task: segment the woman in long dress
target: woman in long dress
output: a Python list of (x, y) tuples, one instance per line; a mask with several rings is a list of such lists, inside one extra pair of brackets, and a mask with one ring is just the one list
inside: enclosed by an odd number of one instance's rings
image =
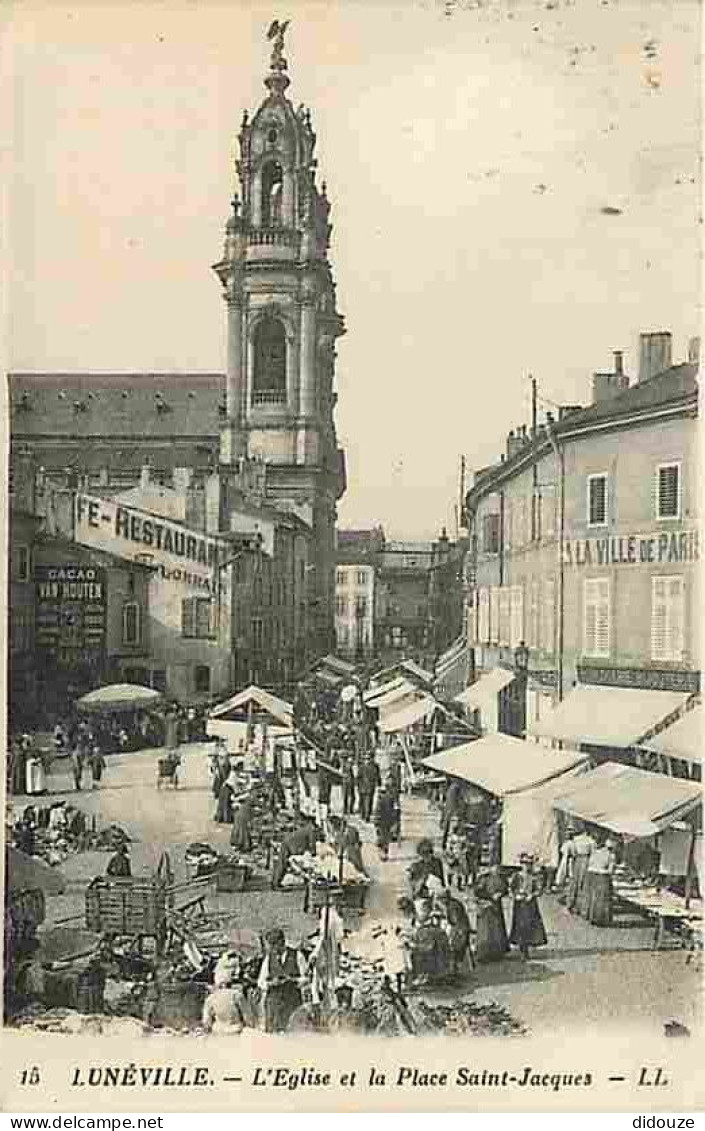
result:
[(517, 946), (523, 959), (528, 960), (530, 956), (530, 948), (546, 945), (548, 941), (538, 902), (538, 898), (544, 887), (542, 877), (535, 871), (533, 858), (529, 855), (523, 855), (520, 859), (521, 871), (512, 878), (511, 889), (514, 901), (510, 937), (510, 943)]
[(26, 792), (30, 795), (40, 795), (46, 793), (47, 789), (46, 770), (41, 754), (30, 747), (30, 748), (25, 747), (26, 753), (25, 773), (26, 777)]
[(613, 844), (603, 838), (591, 852), (586, 875), (586, 917), (593, 925), (604, 926), (611, 926), (613, 913), (613, 896), (612, 875), (615, 865), (615, 854)]
[(215, 819), (217, 823), (233, 824), (233, 802), (234, 792), (232, 786), (229, 781), (224, 781), (221, 786), (218, 797)]
[(495, 865), (487, 872), (478, 877), (474, 890), (477, 908), (477, 915), (475, 949), (475, 957), (477, 962), (491, 962), (501, 958), (510, 950), (503, 908), (503, 898), (507, 893), (507, 887), (500, 870), (499, 866)]
[(233, 825), (231, 835), (231, 846), (243, 852), (250, 852), (252, 848), (252, 836), (251, 827), (253, 812), (253, 799), (249, 794), (238, 806), (233, 815)]

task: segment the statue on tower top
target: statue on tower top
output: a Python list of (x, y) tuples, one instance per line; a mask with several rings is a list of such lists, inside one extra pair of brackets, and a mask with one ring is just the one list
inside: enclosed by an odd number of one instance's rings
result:
[(270, 66), (273, 71), (282, 71), (287, 70), (287, 61), (283, 53), (284, 49), (284, 37), (290, 22), (289, 20), (282, 22), (274, 19), (269, 28), (267, 34), (267, 39), (273, 41), (273, 45)]

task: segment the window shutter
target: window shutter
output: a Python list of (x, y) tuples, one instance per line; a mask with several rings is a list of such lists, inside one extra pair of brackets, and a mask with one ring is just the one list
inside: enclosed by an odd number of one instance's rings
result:
[(542, 651), (554, 653), (555, 641), (555, 578), (544, 578), (543, 587), (540, 633)]
[(499, 627), (498, 642), (502, 645), (506, 645), (510, 644), (511, 596), (510, 588), (503, 587), (499, 591)]
[(586, 579), (584, 585), (583, 653), (588, 656), (608, 657), (610, 653), (610, 579)]
[(684, 633), (684, 582), (682, 577), (671, 577), (668, 582), (669, 634), (669, 647), (671, 658), (675, 661), (681, 661), (685, 646)]
[(205, 598), (199, 598), (195, 600), (196, 612), (196, 630), (195, 634), (200, 638), (211, 636), (211, 603), (209, 599)]
[(522, 586), (516, 586), (511, 589), (510, 637), (510, 646), (515, 649), (524, 638), (524, 596)]
[(500, 619), (499, 610), (499, 589), (493, 585), (490, 590), (489, 642), (495, 644), (499, 642)]
[(478, 623), (477, 610), (475, 604), (468, 604), (467, 608), (466, 627), (466, 639), (469, 646), (479, 642), (477, 633)]
[(661, 465), (656, 471), (656, 512), (658, 518), (678, 518), (680, 513), (680, 468), (678, 464)]
[(186, 637), (194, 637), (196, 633), (195, 598), (185, 598), (182, 602), (182, 635)]
[(481, 643), (489, 643), (490, 639), (490, 593), (487, 588), (483, 588), (478, 591), (478, 599), (479, 603), (478, 610), (479, 619), (478, 632), (478, 638)]
[(681, 661), (684, 649), (684, 585), (682, 577), (661, 576), (652, 578), (651, 659), (661, 661)]
[(539, 584), (538, 580), (533, 580), (530, 585), (529, 594), (529, 607), (527, 633), (527, 645), (532, 648), (539, 648), (541, 643), (539, 632)]

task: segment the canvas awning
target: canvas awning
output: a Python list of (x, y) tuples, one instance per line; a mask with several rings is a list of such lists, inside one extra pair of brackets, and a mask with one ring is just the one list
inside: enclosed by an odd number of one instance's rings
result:
[(656, 736), (647, 740), (644, 744), (644, 748), (656, 753), (698, 764), (702, 761), (705, 732), (705, 707), (699, 703)]
[(465, 637), (459, 637), (438, 659), (435, 666), (435, 675), (437, 679), (448, 671), (459, 659), (463, 658), (468, 649)]
[(364, 702), (370, 706), (375, 706), (378, 699), (401, 686), (406, 682), (402, 676), (397, 678), (369, 688), (364, 692), (363, 697)]
[(496, 733), (453, 748), (445, 752), (429, 756), (422, 763), (430, 768), (475, 784), (499, 798), (517, 793), (548, 781), (586, 760), (585, 756), (572, 751), (558, 751), (503, 734)]
[(387, 713), (383, 718), (380, 724), (380, 732), (385, 733), (395, 733), (411, 726), (432, 715), (437, 706), (435, 699), (431, 696), (425, 696), (417, 701), (403, 706), (398, 710)]
[(471, 710), (478, 710), (492, 701), (514, 678), (514, 672), (497, 667), (483, 675), (475, 682), (455, 697), (453, 701)]
[(418, 688), (411, 682), (404, 680), (400, 685), (374, 701), (370, 705), (381, 712), (388, 711), (393, 705), (400, 706), (405, 699), (420, 695)]
[(354, 675), (356, 670), (354, 665), (333, 655), (329, 654), (324, 657), (316, 666), (316, 670), (322, 668), (326, 668), (337, 674), (340, 674), (347, 677)]
[(433, 680), (433, 673), (426, 670), (412, 660), (404, 660), (400, 665), (403, 671), (412, 677), (428, 685), (432, 684)]
[(293, 709), (292, 705), (276, 696), (258, 687), (252, 685), (213, 709), (209, 717), (213, 719), (229, 717), (246, 721), (251, 703), (255, 720), (259, 714), (265, 713), (284, 726), (293, 726)]
[(585, 743), (593, 745), (623, 748), (633, 746), (670, 715), (682, 708), (689, 697), (687, 693), (584, 685), (577, 687), (559, 704), (542, 718), (529, 725), (529, 733), (535, 736), (554, 739), (574, 745)]
[(658, 833), (698, 805), (702, 799), (702, 787), (699, 783), (642, 770), (632, 766), (607, 762), (581, 776), (553, 801), (554, 807), (567, 814), (617, 833), (634, 837), (648, 837)]

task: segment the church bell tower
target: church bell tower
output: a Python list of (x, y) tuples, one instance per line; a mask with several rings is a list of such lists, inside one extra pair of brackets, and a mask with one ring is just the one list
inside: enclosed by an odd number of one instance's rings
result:
[(333, 642), (333, 616), (336, 503), (345, 490), (344, 456), (337, 444), (334, 419), (335, 342), (346, 330), (337, 306), (329, 253), (331, 229), (325, 183), (317, 185), (316, 139), (309, 110), (302, 105), (295, 109), (287, 94), (290, 83), (283, 42), (288, 23), (274, 21), (267, 34), (272, 46), (269, 74), (265, 77), (266, 96), (252, 118), (244, 114), (239, 136), (238, 187), (227, 223), (223, 258), (213, 267), (220, 280), (227, 309), (227, 367), (225, 409), (220, 445), (221, 475), (234, 474), (242, 460), (262, 460), (266, 465), (267, 494), (276, 505), (294, 504), (311, 516), (309, 599), (313, 624), (312, 648), (325, 652)]

